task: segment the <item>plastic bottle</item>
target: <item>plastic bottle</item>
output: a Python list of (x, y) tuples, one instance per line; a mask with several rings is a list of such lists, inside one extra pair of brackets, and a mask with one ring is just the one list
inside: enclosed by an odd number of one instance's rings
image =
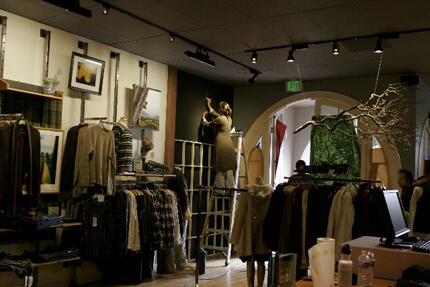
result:
[(351, 258), (351, 249), (349, 245), (350, 244), (345, 244), (342, 249), (341, 254), (341, 259), (338, 264), (338, 275), (339, 273), (338, 282), (338, 286), (341, 287), (351, 287), (352, 285), (353, 261), (352, 263)]
[(374, 271), (375, 261), (375, 257), (374, 253), (370, 250), (369, 249), (367, 255), (369, 259), (368, 282), (368, 285), (373, 286), (374, 282)]
[(362, 249), (361, 254), (358, 258), (358, 275), (357, 282), (359, 286), (368, 286), (368, 277), (369, 263), (369, 259), (365, 250), (363, 250)]

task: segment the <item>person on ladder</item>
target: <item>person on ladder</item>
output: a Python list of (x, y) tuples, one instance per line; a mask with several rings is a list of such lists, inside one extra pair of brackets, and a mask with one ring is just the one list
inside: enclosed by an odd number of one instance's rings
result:
[[(214, 151), (215, 155), (213, 163), (213, 169), (216, 173), (214, 186), (217, 188), (235, 188), (234, 175), (234, 171), (237, 167), (236, 154), (231, 137), (230, 133), (232, 125), (232, 110), (229, 105), (229, 104), (223, 101), (219, 103), (218, 113), (211, 107), (211, 98), (206, 98), (207, 111), (203, 112), (203, 124), (206, 126), (210, 126), (214, 125), (216, 130), (216, 135), (214, 143)], [(209, 113), (212, 117), (212, 121), (205, 120)]]

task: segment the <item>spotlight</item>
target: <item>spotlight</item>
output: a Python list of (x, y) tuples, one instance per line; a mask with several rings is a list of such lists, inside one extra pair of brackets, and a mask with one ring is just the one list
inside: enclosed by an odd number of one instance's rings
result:
[(195, 53), (194, 53), (190, 51), (186, 51), (185, 54), (186, 55), (192, 59), (204, 64), (205, 64), (211, 67), (215, 67), (215, 62), (209, 59), (209, 55), (207, 51), (202, 48), (199, 47)]
[(256, 77), (259, 75), (259, 72), (253, 69), (250, 69), (250, 72), (254, 75), (247, 81), (251, 84), (254, 84), (255, 82)]
[(173, 43), (175, 39), (175, 35), (171, 33), (170, 32), (169, 37), (170, 35), (169, 42)]
[(104, 8), (102, 12), (102, 14), (107, 15), (109, 14), (110, 6), (107, 4), (103, 4), (103, 8)]
[(257, 62), (257, 56), (258, 58), (257, 52), (254, 51), (252, 54), (251, 58), (251, 62), (252, 64), (256, 64)]
[(294, 62), (295, 60), (293, 56), (294, 50), (292, 49), (290, 50), (289, 51), (289, 55), (287, 59), (287, 62)]
[(339, 53), (339, 42), (335, 41), (333, 44), (333, 52), (332, 50), (333, 55), (338, 55)]
[(375, 46), (374, 53), (379, 53), (377, 54), (383, 53), (382, 40), (384, 39), (380, 38), (377, 41), (376, 48)]

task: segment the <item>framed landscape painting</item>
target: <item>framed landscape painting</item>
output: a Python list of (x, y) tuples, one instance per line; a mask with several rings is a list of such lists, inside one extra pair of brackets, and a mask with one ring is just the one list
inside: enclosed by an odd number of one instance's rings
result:
[(39, 129), (40, 134), (41, 146), (40, 162), (41, 184), (41, 193), (58, 193), (60, 188), (60, 181), (61, 163), (63, 144), (63, 138), (64, 132), (61, 130)]
[(161, 97), (161, 92), (144, 87), (133, 85), (133, 92), (134, 95), (133, 100), (133, 116), (132, 125), (138, 127), (155, 130), (159, 131), (160, 123)]
[(105, 62), (88, 56), (73, 52), (72, 54), (70, 71), (69, 78), (69, 88), (87, 93), (93, 93), (91, 94), (101, 95), (103, 82), (103, 78)]

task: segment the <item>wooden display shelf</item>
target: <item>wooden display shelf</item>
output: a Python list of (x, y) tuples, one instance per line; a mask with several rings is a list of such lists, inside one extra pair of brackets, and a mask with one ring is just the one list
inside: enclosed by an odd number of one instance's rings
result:
[(165, 175), (159, 174), (153, 174), (135, 173), (118, 173), (117, 176), (126, 176), (143, 177), (157, 177), (161, 178), (166, 177), (176, 177), (176, 175), (172, 174), (163, 174)]
[(48, 228), (58, 228), (67, 227), (78, 226), (82, 226), (82, 223), (80, 222), (74, 222), (72, 223), (64, 223), (56, 225), (51, 226)]
[[(64, 223), (56, 225), (53, 225), (48, 228), (56, 228), (69, 227), (78, 226), (82, 226), (82, 223), (80, 222), (75, 222), (71, 223)], [(15, 232), (18, 230), (16, 229), (0, 229), (0, 233), (3, 232)], [(44, 231), (42, 230), (37, 230), (40, 231)]]
[(63, 94), (62, 94), (57, 91), (56, 91), (55, 95), (52, 95), (34, 92), (10, 87), (10, 84), (4, 79), (0, 79), (0, 92), (4, 92), (16, 94), (23, 94), (31, 96), (43, 97), (53, 99), (59, 100), (63, 100)]
[(61, 264), (67, 262), (76, 261), (81, 259), (81, 257), (77, 257), (68, 259), (53, 261), (41, 263), (32, 263), (33, 267), (47, 266), (48, 265)]

